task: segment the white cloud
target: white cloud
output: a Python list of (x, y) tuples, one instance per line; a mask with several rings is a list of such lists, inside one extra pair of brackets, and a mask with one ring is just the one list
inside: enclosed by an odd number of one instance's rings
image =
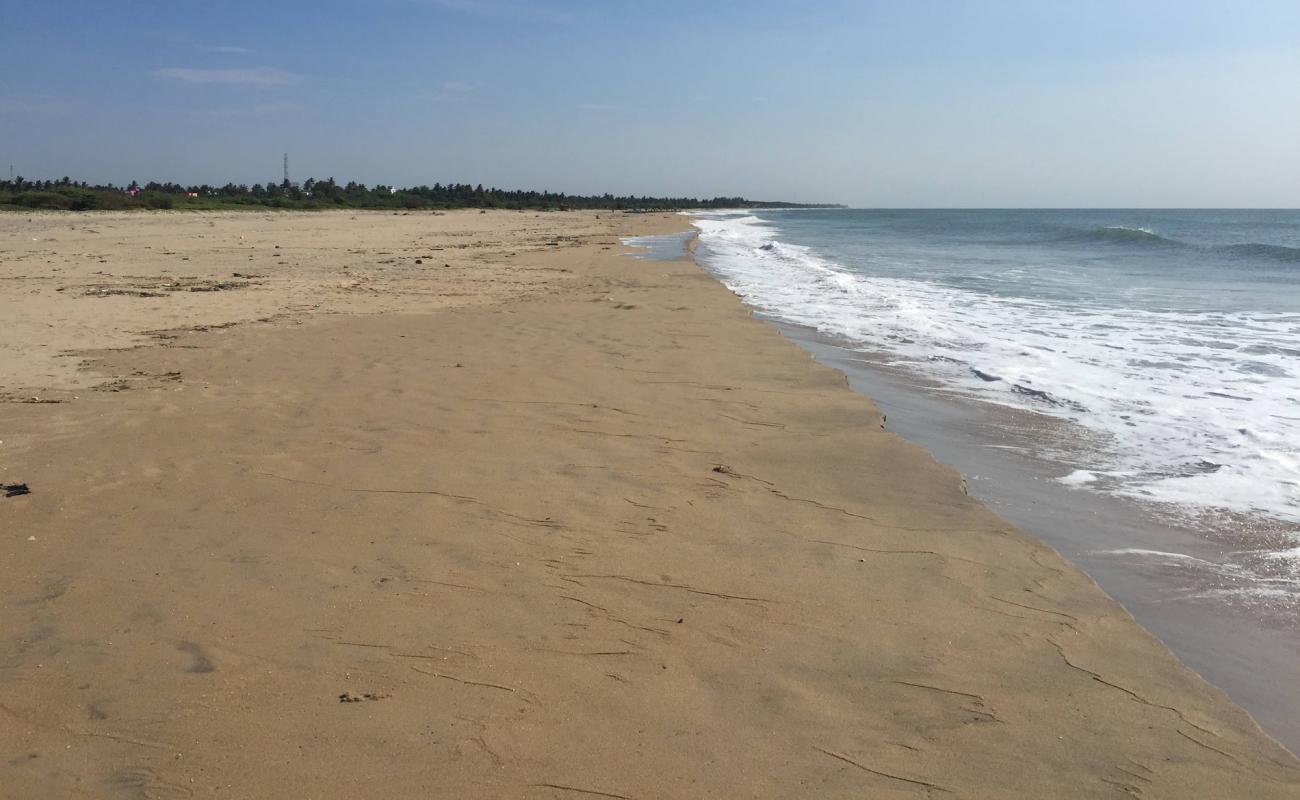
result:
[(191, 84), (239, 85), (257, 87), (268, 87), (294, 84), (302, 81), (302, 76), (269, 67), (226, 69), (210, 69), (171, 67), (157, 70), (153, 73), (155, 76)]

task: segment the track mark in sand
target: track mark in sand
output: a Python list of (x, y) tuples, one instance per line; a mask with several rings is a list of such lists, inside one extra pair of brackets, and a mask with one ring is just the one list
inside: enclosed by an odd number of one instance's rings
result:
[(969, 698), (984, 703), (985, 701), (983, 697), (977, 694), (948, 689), (934, 686), (907, 681), (897, 680), (888, 680), (889, 683), (923, 689)]
[(1106, 778), (1099, 778), (1102, 783), (1113, 786), (1120, 791), (1135, 797), (1141, 797), (1141, 788), (1134, 785)]
[(1238, 758), (1227, 752), (1197, 739), (1180, 730), (1175, 730), (1179, 735), (1198, 745), (1221, 755), (1227, 758), (1240, 766), (1244, 766)]
[(639, 413), (612, 406), (603, 406), (593, 403), (558, 401), (524, 400), (512, 400), (489, 398), (454, 398), (468, 401), (510, 404), (544, 405), (549, 406), (567, 406), (610, 411), (626, 415), (641, 416)]
[(435, 490), (411, 489), (390, 489), (340, 486), (323, 482), (292, 478), (258, 470), (257, 474), (288, 482), (314, 486), (339, 491), (372, 494), (413, 495), (436, 496), (480, 506), (491, 513), (530, 524), (550, 528), (562, 528), (562, 524), (548, 518), (536, 519), (498, 509), (478, 498)]
[(649, 505), (640, 503), (625, 497), (623, 500), (635, 507), (648, 510), (656, 510), (670, 512), (676, 510), (669, 508)]
[(874, 548), (829, 540), (803, 540), (808, 542), (840, 547), (877, 554), (900, 555), (926, 555), (936, 557), (943, 560), (961, 561), (990, 569), (1002, 569), (1002, 568), (982, 562), (962, 557), (930, 550), (896, 549)]
[(758, 410), (762, 408), (760, 404), (748, 401), (740, 400), (703, 397), (692, 397), (687, 399), (705, 402), (710, 402), (722, 404), (729, 404), (742, 405), (754, 410)]
[(413, 578), (407, 578), (406, 581), (412, 583), (429, 584), (468, 590), (487, 594), (490, 590), (481, 587), (431, 579)]
[[(571, 651), (549, 648), (525, 648), (532, 652), (540, 652), (564, 655), (577, 656), (596, 656), (600, 657), (613, 656), (640, 655), (636, 651), (628, 650), (598, 651)], [(626, 640), (619, 640), (622, 641), (626, 643)]]
[(1065, 574), (1064, 570), (1048, 564), (1044, 564), (1039, 558), (1038, 553), (1031, 551), (1030, 556), (1031, 560), (1037, 565), (1058, 575), (1063, 575)]
[(710, 591), (683, 584), (667, 583), (660, 583), (628, 576), (613, 574), (574, 574), (566, 576), (560, 576), (564, 579), (574, 579), (578, 578), (619, 580), (657, 588), (672, 588), (696, 594), (726, 599), (769, 603), (776, 602), (770, 599)]
[[(338, 645), (385, 650), (389, 656), (400, 658), (420, 658), (429, 659), (438, 658), (438, 656), (397, 651), (395, 646), (387, 644), (345, 640), (341, 640), (329, 635), (320, 635), (316, 638), (320, 638)], [(478, 659), (473, 653), (456, 649), (429, 644), (425, 646), (431, 649), (464, 656), (468, 658)], [(306, 629), (310, 632), (316, 632), (311, 629)]]
[(594, 796), (610, 798), (615, 798), (618, 800), (634, 800), (630, 796), (621, 794), (551, 783), (536, 783), (530, 785), (535, 788), (548, 788)]
[(107, 739), (115, 742), (166, 751), (174, 751), (175, 748), (171, 745), (104, 731), (92, 731), (50, 723), (38, 718), (31, 718), (0, 702), (0, 710), (26, 725), (60, 733), (84, 737), (90, 737)]
[[(1132, 690), (1103, 678), (1100, 674), (1071, 662), (1065, 653), (1063, 647), (1050, 636), (1044, 636), (1045, 640), (1053, 646), (1066, 665), (1089, 676), (1097, 682), (1122, 692), (1141, 704), (1172, 712), (1183, 722), (1215, 738), (1221, 738), (1218, 733), (1202, 726), (1186, 717), (1182, 711), (1174, 707), (1153, 702), (1148, 700)], [(1196, 740), (1191, 739), (1198, 744), (1204, 744)]]
[(1116, 770), (1134, 779), (1150, 784), (1153, 781), (1148, 777), (1132, 770), (1127, 769), (1121, 766), (1115, 765)]
[(886, 523), (872, 517), (854, 512), (841, 507), (833, 506), (810, 499), (791, 496), (782, 491), (775, 488), (769, 488), (768, 491), (781, 498), (794, 502), (809, 504), (830, 511), (838, 512), (847, 516), (864, 520), (870, 522), (879, 527), (888, 529), (915, 532), (937, 532), (942, 529), (931, 527), (915, 527), (903, 526)]
[(190, 788), (163, 780), (158, 772), (148, 767), (127, 767), (118, 770), (107, 777), (104, 782), (109, 788), (122, 792), (128, 792), (137, 797), (159, 800), (166, 798), (181, 798), (194, 796)]
[(669, 632), (665, 630), (652, 627), (638, 625), (629, 622), (615, 615), (607, 609), (600, 606), (570, 595), (559, 595), (563, 599), (573, 601), (599, 612), (605, 619), (621, 624), (632, 629), (654, 633), (663, 636), (668, 636)]
[(503, 767), (505, 762), (498, 753), (490, 747), (482, 736), (475, 736), (466, 740), (476, 745), (485, 752), (497, 768)]
[(784, 430), (787, 426), (783, 423), (770, 422), (749, 420), (725, 414), (718, 413), (716, 416), (732, 420), (745, 425), (776, 428)]
[(712, 468), (712, 472), (725, 475), (731, 475), (756, 481), (772, 488), (775, 484), (764, 479), (751, 475), (737, 472), (725, 464), (718, 464)]
[(687, 441), (684, 439), (677, 439), (651, 434), (628, 434), (576, 428), (570, 428), (571, 432), (593, 435), (597, 435), (620, 438), (646, 438), (668, 443), (681, 443)]
[[(890, 680), (886, 682), (966, 698), (971, 700), (981, 707), (987, 706), (987, 702), (981, 695), (907, 681), (897, 680)], [(962, 708), (968, 713), (976, 714), (997, 722), (1004, 722), (998, 716), (981, 708)]]
[(735, 472), (725, 465), (718, 465), (713, 468), (712, 472), (753, 480), (763, 484), (770, 493), (788, 501), (813, 505), (819, 508), (870, 522), (878, 527), (893, 530), (928, 533), (942, 532), (943, 528), (933, 527), (915, 527), (899, 525), (883, 522), (876, 518), (848, 510), (844, 508), (823, 503), (819, 501), (790, 495), (777, 488), (773, 482), (751, 475)]
[(422, 669), (417, 666), (411, 666), (413, 670), (422, 674), (456, 682), (464, 685), (495, 689), (519, 695), (525, 702), (534, 703), (530, 692), (504, 685), (488, 682), (472, 680), (445, 673)]
[(841, 761), (868, 773), (913, 785), (920, 786), (928, 789), (952, 794), (951, 790), (926, 781), (908, 778), (877, 770), (860, 763), (845, 755), (813, 745), (813, 749), (823, 754)]
[(1070, 620), (1073, 623), (1079, 623), (1078, 618), (1063, 612), (1053, 611), (1023, 604), (1008, 600), (992, 595), (987, 595), (990, 599), (1010, 605), (1041, 613), (1060, 616)]
[(382, 489), (339, 486), (323, 482), (291, 478), (268, 472), (258, 471), (257, 474), (288, 482), (310, 485), (341, 491), (361, 493), (416, 495), (430, 495), (479, 504), (483, 504), (481, 500), (473, 497), (433, 490)]
[(649, 380), (645, 381), (634, 381), (632, 383), (652, 385), (687, 385), (714, 391), (746, 391), (762, 393), (805, 396), (804, 393), (778, 390), (707, 384), (695, 381), (673, 380)]

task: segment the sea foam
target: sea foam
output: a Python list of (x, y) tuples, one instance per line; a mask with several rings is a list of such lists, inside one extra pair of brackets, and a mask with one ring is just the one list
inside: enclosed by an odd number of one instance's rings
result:
[[(1127, 308), (1081, 299), (1070, 302), (967, 289), (925, 280), (863, 273), (807, 247), (783, 241), (776, 226), (753, 214), (740, 212), (697, 216), (700, 261), (750, 305), (770, 315), (887, 354), (890, 359), (969, 396), (1070, 421), (1081, 434), (1067, 458), (1078, 470), (1065, 483), (1178, 507), (1260, 515), (1290, 523), (1300, 520), (1300, 315), (1283, 313)], [(1137, 227), (1089, 233), (1093, 238), (1170, 244), (1157, 234)]]

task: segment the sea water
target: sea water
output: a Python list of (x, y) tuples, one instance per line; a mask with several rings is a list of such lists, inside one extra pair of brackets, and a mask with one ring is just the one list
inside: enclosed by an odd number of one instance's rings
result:
[[(936, 382), (944, 390), (1065, 420), (1074, 427), (1070, 439), (1040, 442), (1072, 468), (1055, 478), (1066, 485), (1160, 504), (1167, 513), (1223, 513), (1300, 523), (1300, 211), (880, 211), (840, 209), (703, 215), (698, 220), (701, 259), (749, 304), (781, 320), (803, 325), (875, 353)], [(1300, 559), (1300, 540), (1273, 552), (1278, 559)]]

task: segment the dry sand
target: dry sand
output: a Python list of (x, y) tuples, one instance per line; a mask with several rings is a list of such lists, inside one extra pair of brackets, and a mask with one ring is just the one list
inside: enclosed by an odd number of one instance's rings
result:
[(1000, 797), (1300, 798), (1300, 765), (1219, 692), (1182, 665), (1082, 573), (966, 496), (959, 476), (886, 430), (877, 410), (688, 261), (650, 264), (618, 256), (617, 236), (684, 228), (680, 216), (452, 213), (0, 216), (0, 392), (0, 483), (28, 483), (32, 494), (0, 500), (0, 795), (7, 797), (463, 798)]

